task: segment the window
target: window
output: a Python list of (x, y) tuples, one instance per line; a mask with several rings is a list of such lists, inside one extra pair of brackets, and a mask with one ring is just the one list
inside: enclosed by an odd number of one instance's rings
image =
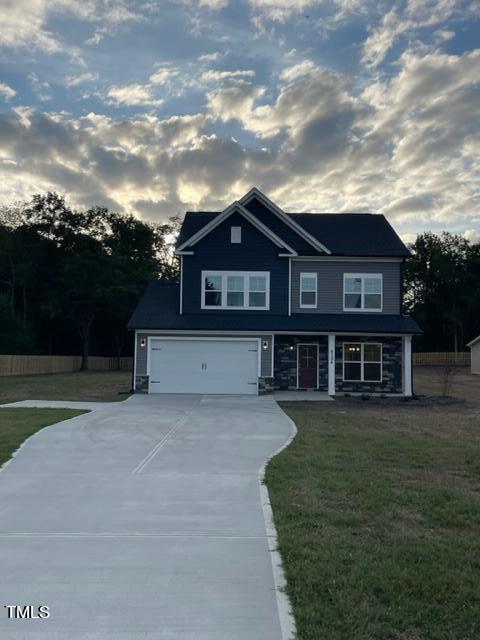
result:
[(204, 298), (205, 306), (217, 307), (222, 305), (222, 280), (221, 276), (215, 275), (209, 275), (204, 277)]
[(383, 297), (382, 291), (383, 287), (383, 281), (382, 274), (344, 274), (344, 311), (382, 311)]
[(244, 307), (244, 276), (227, 276), (226, 280), (227, 282), (227, 307)]
[(300, 308), (316, 308), (317, 304), (317, 273), (300, 273)]
[(262, 272), (213, 271), (215, 272), (202, 272), (202, 308), (240, 309), (269, 310), (269, 272)]
[(267, 292), (267, 277), (264, 275), (248, 275), (249, 285), (249, 295), (248, 306), (251, 308), (266, 308)]
[(382, 345), (377, 343), (344, 343), (343, 348), (343, 381), (378, 382), (382, 380)]
[(232, 226), (231, 229), (231, 243), (241, 243), (241, 232), (242, 230), (240, 226)]

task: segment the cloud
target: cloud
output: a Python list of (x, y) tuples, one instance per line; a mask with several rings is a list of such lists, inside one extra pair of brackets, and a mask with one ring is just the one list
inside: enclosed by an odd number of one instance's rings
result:
[(294, 13), (302, 12), (309, 7), (318, 4), (317, 0), (248, 0), (251, 8), (273, 21), (283, 22)]
[(128, 21), (139, 20), (140, 16), (129, 8), (122, 0), (111, 2), (100, 0), (86, 0), (79, 2), (72, 0), (8, 0), (0, 4), (0, 47), (6, 47), (16, 49), (25, 47), (51, 54), (62, 52), (80, 61), (78, 49), (63, 41), (61, 37), (48, 26), (51, 18), (60, 15), (72, 16), (81, 21), (99, 24), (99, 29), (109, 33), (113, 32), (118, 25)]
[(83, 84), (87, 83), (94, 82), (99, 79), (99, 74), (97, 73), (86, 72), (86, 73), (75, 75), (65, 76), (65, 86), (68, 88), (74, 87)]
[[(153, 111), (125, 118), (120, 111), (74, 115), (52, 110), (42, 114), (30, 108), (16, 108), (0, 115), (0, 161), (2, 168), (1, 199), (21, 198), (51, 188), (65, 193), (78, 207), (96, 203), (156, 219), (191, 208), (220, 209), (255, 184), (288, 210), (333, 211), (383, 211), (406, 237), (422, 229), (449, 227), (469, 235), (479, 227), (480, 134), (478, 130), (480, 50), (450, 56), (436, 49), (413, 46), (404, 50), (387, 74), (369, 73), (351, 80), (347, 74), (323, 67), (303, 48), (265, 68), (252, 62), (255, 52), (248, 58), (225, 56), (230, 69), (209, 69), (202, 58), (144, 67), (152, 70), (148, 81), (130, 83), (117, 80), (105, 89), (105, 102), (116, 107), (137, 107), (140, 112), (160, 105), (164, 99), (191, 89), (196, 101), (169, 102), (171, 117), (161, 117)], [(98, 80), (96, 73), (63, 74), (67, 88)], [(355, 10), (345, 1), (343, 11)], [(269, 49), (269, 39), (260, 44)]]
[(199, 61), (202, 62), (210, 62), (218, 60), (221, 56), (222, 55), (219, 51), (215, 51), (217, 52), (206, 53), (199, 56)]
[(131, 83), (133, 84), (111, 86), (108, 90), (106, 95), (108, 103), (113, 105), (138, 106), (159, 106), (165, 101), (154, 96), (152, 85), (144, 85), (137, 83)]
[(0, 96), (4, 96), (2, 97), (7, 101), (8, 101), (14, 97), (17, 93), (14, 89), (7, 84), (3, 82), (0, 81)]
[(208, 83), (212, 82), (233, 81), (244, 80), (255, 76), (255, 71), (251, 70), (208, 70), (210, 71), (203, 72), (200, 77), (201, 81)]
[(480, 243), (480, 229), (468, 229), (464, 231), (463, 235), (469, 242), (473, 244)]
[(315, 64), (310, 60), (305, 60), (297, 64), (283, 69), (280, 74), (281, 79), (289, 82), (294, 80), (302, 76), (307, 75), (311, 73), (315, 70)]
[[(386, 13), (378, 26), (373, 29), (371, 34), (363, 44), (363, 62), (372, 67), (377, 67), (383, 60), (401, 36), (409, 36), (416, 33), (418, 29), (442, 24), (449, 20), (452, 16), (461, 12), (460, 6), (462, 3), (455, 0), (408, 0), (402, 12), (397, 3)], [(441, 34), (446, 38), (451, 37), (448, 31), (436, 31), (437, 37)], [(463, 12), (469, 12), (464, 7)]]
[(41, 101), (47, 101), (51, 99), (53, 95), (52, 88), (47, 80), (41, 80), (35, 72), (31, 72), (28, 76), (28, 79), (33, 90), (37, 96)]
[(196, 7), (212, 10), (220, 10), (224, 8), (229, 4), (229, 0), (180, 0), (182, 3), (195, 6)]
[(149, 79), (151, 83), (156, 84), (162, 85), (167, 83), (173, 78), (179, 75), (179, 71), (170, 67), (158, 67), (155, 72), (151, 75)]

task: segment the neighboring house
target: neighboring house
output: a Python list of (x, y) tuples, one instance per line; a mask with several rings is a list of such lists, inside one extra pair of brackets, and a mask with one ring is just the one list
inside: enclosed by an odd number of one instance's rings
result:
[(411, 335), (421, 332), (416, 322), (403, 314), (403, 266), (410, 253), (382, 214), (287, 214), (255, 188), (221, 212), (190, 212), (186, 214), (177, 243), (176, 252), (180, 260), (180, 284), (151, 283), (127, 325), (135, 332), (134, 388), (137, 392), (166, 393), (255, 394), (278, 389), (307, 389), (331, 394), (412, 394), (411, 355)]
[(466, 345), (469, 347), (471, 352), (471, 374), (480, 374), (480, 335)]

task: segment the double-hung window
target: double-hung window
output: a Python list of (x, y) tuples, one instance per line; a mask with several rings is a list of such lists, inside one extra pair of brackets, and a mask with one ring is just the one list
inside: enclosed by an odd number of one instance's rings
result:
[(344, 343), (343, 348), (343, 381), (378, 382), (382, 380), (382, 345), (377, 343)]
[(382, 274), (366, 274), (344, 273), (344, 311), (382, 311), (383, 301), (383, 281)]
[(300, 273), (300, 308), (317, 308), (317, 273)]
[(269, 310), (269, 272), (209, 271), (202, 271), (202, 309), (232, 309)]

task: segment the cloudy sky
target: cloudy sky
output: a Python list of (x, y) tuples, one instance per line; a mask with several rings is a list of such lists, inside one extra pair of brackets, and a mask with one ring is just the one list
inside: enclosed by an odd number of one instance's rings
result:
[(407, 241), (423, 229), (456, 231), (474, 239), (480, 239), (480, 2), (476, 0), (215, 0), (0, 0), (0, 202), (27, 198), (34, 193), (55, 189), (76, 206), (100, 204), (158, 221), (187, 209), (221, 209), (255, 184), (288, 211), (383, 211)]

